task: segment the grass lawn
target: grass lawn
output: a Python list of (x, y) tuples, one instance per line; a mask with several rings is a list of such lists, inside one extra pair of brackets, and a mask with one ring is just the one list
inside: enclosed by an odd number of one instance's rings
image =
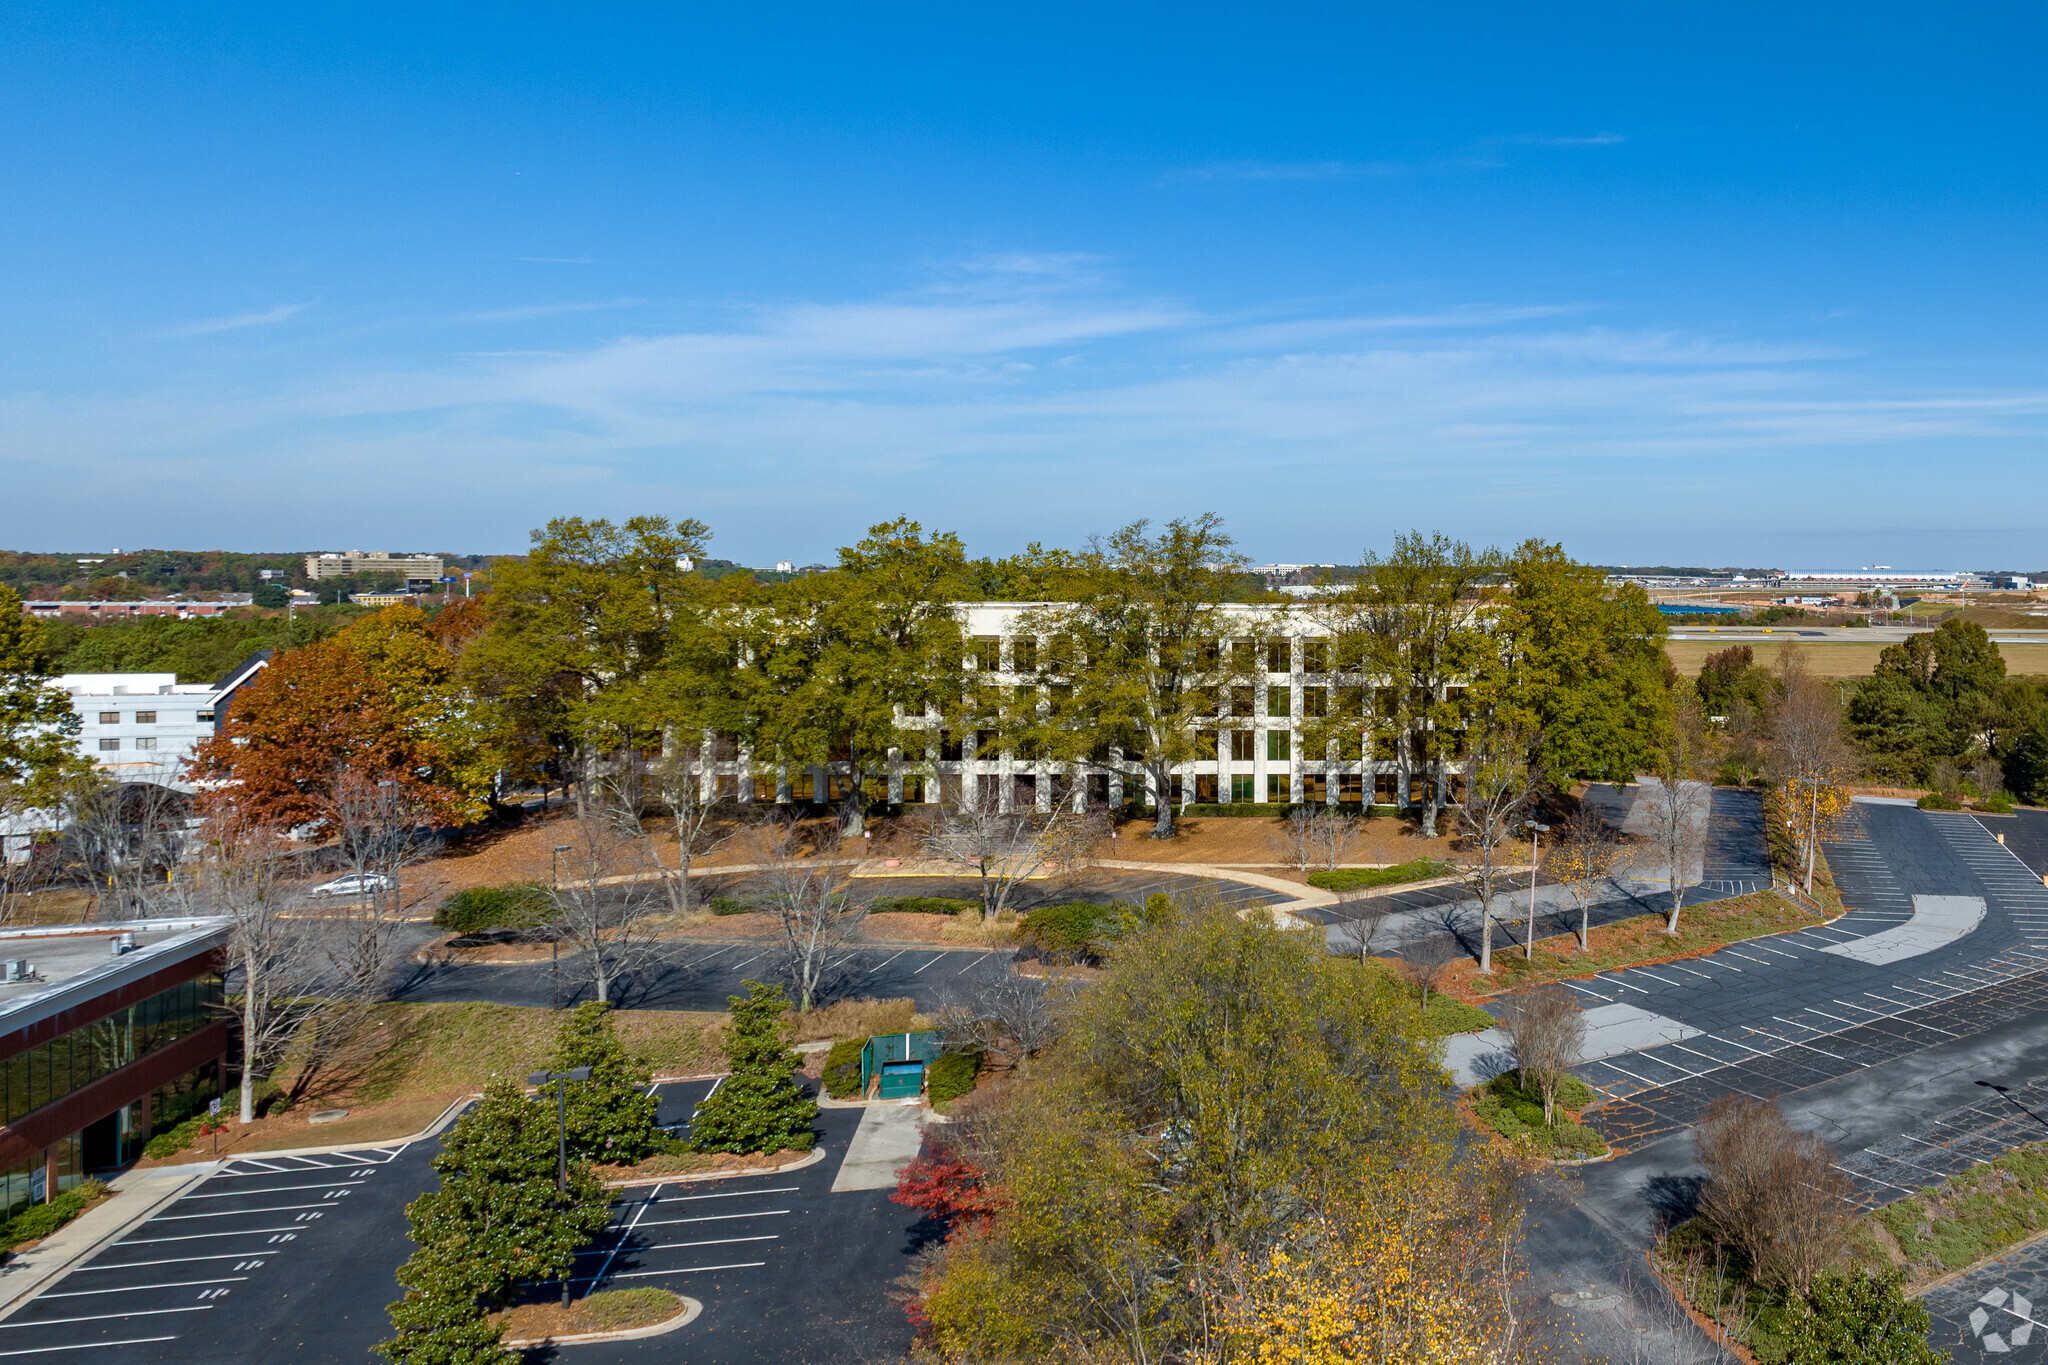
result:
[(2015, 1149), (1991, 1161), (1882, 1207), (1865, 1220), (1884, 1259), (1905, 1268), (1910, 1289), (1997, 1254), (2048, 1229), (2048, 1142)]
[(685, 1306), (681, 1297), (670, 1290), (652, 1287), (604, 1291), (574, 1300), (566, 1314), (557, 1301), (523, 1304), (491, 1316), (504, 1327), (505, 1341), (535, 1341), (657, 1325), (681, 1314)]
[[(1592, 929), (1589, 951), (1581, 951), (1575, 934), (1537, 940), (1532, 959), (1524, 959), (1520, 943), (1495, 944), (1492, 976), (1480, 975), (1476, 961), (1465, 959), (1453, 964), (1441, 989), (1469, 1000), (1532, 984), (1585, 976), (1625, 966), (1642, 965), (1703, 953), (1727, 944), (1819, 924), (1821, 917), (1773, 890), (1682, 909), (1678, 935), (1667, 935), (1663, 914), (1639, 915)], [(1821, 898), (1830, 916), (1839, 912), (1839, 902)], [(1833, 892), (1817, 882), (1815, 892)]]

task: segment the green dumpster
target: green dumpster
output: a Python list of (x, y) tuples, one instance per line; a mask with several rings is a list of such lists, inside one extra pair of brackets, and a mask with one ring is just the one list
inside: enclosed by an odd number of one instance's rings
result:
[(934, 1030), (872, 1036), (862, 1049), (862, 1094), (871, 1098), (882, 1099), (912, 1098), (922, 1093), (928, 1063), (941, 1054), (939, 1035)]

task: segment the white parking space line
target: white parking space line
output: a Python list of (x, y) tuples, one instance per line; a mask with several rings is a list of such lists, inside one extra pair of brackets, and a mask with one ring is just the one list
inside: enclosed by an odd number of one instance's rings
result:
[(977, 957), (961, 968), (957, 974), (963, 974), (974, 966), (988, 957), (994, 955), (991, 953), (985, 953)]
[(1636, 968), (1639, 974), (1668, 985), (1681, 986), (1684, 984), (1657, 975), (1643, 968)]
[(200, 1261), (218, 1259), (231, 1259), (241, 1261), (273, 1253), (259, 1252), (240, 1252), (207, 1255), (183, 1256), (172, 1259), (111, 1264), (90, 1264), (77, 1267), (72, 1273), (82, 1273), (115, 1270), (113, 1271), (164, 1265), (180, 1265)]
[(74, 1324), (122, 1319), (135, 1317), (209, 1311), (216, 1305), (208, 1304), (151, 1310), (133, 1310), (126, 1312), (65, 1318), (0, 1322), (0, 1330)]
[(670, 1196), (650, 1202), (689, 1202), (718, 1199), (740, 1198), (779, 1193), (798, 1192), (802, 1187), (772, 1187), (755, 1190), (699, 1195)]
[(295, 1169), (306, 1169), (302, 1167), (297, 1168), (271, 1165), (251, 1158), (242, 1158), (241, 1161), (247, 1164), (256, 1166), (271, 1173), (288, 1173)]
[(792, 1211), (785, 1209), (777, 1209), (735, 1214), (698, 1216), (689, 1218), (662, 1220), (649, 1220), (641, 1225), (650, 1227), (704, 1222), (709, 1221), (726, 1221), (756, 1217), (789, 1215)]
[(656, 1244), (634, 1250), (647, 1251), (693, 1248), (698, 1247), (756, 1242), (767, 1240), (779, 1240), (779, 1235), (759, 1235), (747, 1237), (661, 1244)]
[(129, 1246), (200, 1240), (211, 1240), (217, 1238), (282, 1233), (302, 1233), (308, 1230), (303, 1223), (281, 1227), (248, 1229), (145, 1239), (125, 1239), (112, 1245), (117, 1246)]
[(101, 1342), (79, 1343), (37, 1348), (6, 1350), (0, 1350), (0, 1357), (24, 1356), (89, 1349), (102, 1349), (127, 1345), (160, 1343), (177, 1340), (177, 1336), (160, 1336), (154, 1337)]
[(335, 1206), (327, 1201), (299, 1205), (277, 1206), (266, 1206), (262, 1208), (179, 1215), (159, 1215), (146, 1221), (152, 1223), (163, 1221), (179, 1221), (251, 1215), (273, 1212), (313, 1209), (330, 1209)]
[(910, 950), (905, 949), (898, 952), (871, 967), (866, 974), (872, 974), (905, 954)]
[(1594, 979), (1606, 984), (1616, 985), (1639, 993), (1648, 994), (1649, 992), (1645, 989), (1623, 981), (1618, 978), (1596, 977)]
[(195, 1287), (245, 1282), (250, 1277), (243, 1275), (184, 1282), (170, 1282), (155, 1284), (113, 1287), (101, 1289), (44, 1293), (38, 1298), (47, 1299), (91, 1296), (114, 1293), (188, 1287)]
[(237, 1198), (257, 1194), (317, 1189), (354, 1188), (360, 1185), (360, 1178), (353, 1178), (349, 1180), (320, 1184), (300, 1185), (204, 1193), (186, 1194), (185, 1199)]
[(653, 1271), (628, 1272), (610, 1277), (616, 1279), (644, 1278), (675, 1274), (707, 1273), (717, 1271), (764, 1267), (765, 1261), (701, 1267), (692, 1267)]
[(925, 970), (943, 959), (947, 954), (940, 953), (935, 955), (931, 960), (914, 970), (912, 974), (920, 974)]

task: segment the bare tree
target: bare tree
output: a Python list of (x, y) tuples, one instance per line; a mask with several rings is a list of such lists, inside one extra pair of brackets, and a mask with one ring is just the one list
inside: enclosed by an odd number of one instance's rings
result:
[(1697, 1152), (1707, 1175), (1699, 1198), (1699, 1215), (1717, 1238), (1737, 1248), (1748, 1262), (1752, 1278), (1761, 1285), (1781, 1287), (1804, 1299), (1816, 1277), (1842, 1256), (1856, 1211), (1853, 1184), (1835, 1168), (1831, 1149), (1815, 1135), (1792, 1129), (1775, 1102), (1736, 1094), (1718, 1098), (1696, 1128)]
[(24, 789), (0, 775), (0, 926), (13, 926), (27, 913), (30, 897), (50, 863), (36, 858), (38, 825), (34, 804)]
[(768, 867), (763, 908), (776, 918), (779, 933), (778, 950), (782, 969), (796, 992), (800, 1012), (810, 1011), (831, 974), (850, 953), (852, 941), (867, 913), (870, 903), (851, 895), (831, 856), (837, 849), (837, 832), (827, 835), (812, 857), (804, 857), (796, 820), (784, 818), (770, 826)]
[(1455, 941), (1448, 934), (1425, 933), (1411, 936), (1401, 948), (1401, 969), (1404, 975), (1419, 991), (1419, 1008), (1427, 1010), (1431, 993), (1439, 990), (1459, 954)]
[(922, 842), (928, 856), (970, 869), (978, 879), (984, 924), (993, 924), (1009, 904), (1018, 884), (1049, 869), (1057, 875), (1078, 870), (1092, 858), (1108, 830), (1106, 812), (1074, 810), (1071, 800), (1054, 799), (1048, 812), (1002, 810), (999, 793), (991, 782), (964, 793), (936, 819)]
[(229, 919), (230, 1005), (241, 1021), (241, 1078), (238, 1119), (243, 1125), (255, 1120), (255, 1088), (259, 1079), (268, 1075), (309, 1021), (329, 1005), (323, 993), (327, 968), (312, 921), (288, 914), (293, 902), (285, 881), (291, 856), (276, 830), (223, 817), (212, 820), (202, 831), (202, 850), (189, 875), (157, 894), (157, 908)]
[(134, 918), (158, 890), (183, 855), (192, 822), (192, 798), (170, 785), (171, 772), (144, 774), (144, 780), (120, 781), (97, 769), (78, 774), (67, 783), (64, 795), (66, 833), (73, 852), (94, 887), (97, 919), (122, 920)]
[(1288, 862), (1304, 873), (1317, 866), (1328, 869), (1340, 866), (1359, 836), (1359, 817), (1328, 808), (1296, 807), (1289, 815), (1285, 826), (1273, 840)]
[(1465, 799), (1457, 814), (1464, 847), (1460, 861), (1466, 883), (1479, 902), (1481, 922), (1480, 972), (1491, 973), (1491, 930), (1493, 902), (1506, 880), (1502, 853), (1518, 833), (1523, 814), (1536, 793), (1540, 778), (1523, 758), (1528, 749), (1522, 737), (1509, 730), (1490, 728), (1475, 730), (1467, 751)]
[(1773, 735), (1768, 764), (1771, 777), (1781, 786), (1783, 800), (1804, 853), (1806, 893), (1811, 896), (1817, 849), (1850, 807), (1843, 785), (1856, 770), (1855, 754), (1841, 732), (1841, 705), (1833, 685), (1810, 674), (1795, 655), (1781, 670), (1780, 693), (1772, 725)]
[(1650, 841), (1670, 877), (1670, 907), (1666, 933), (1677, 935), (1687, 876), (1703, 857), (1711, 804), (1711, 789), (1705, 782), (1675, 775), (1644, 780), (1639, 787), (1638, 806), (1649, 829)]
[(1611, 882), (1626, 862), (1626, 851), (1597, 811), (1584, 802), (1558, 826), (1545, 866), (1556, 883), (1568, 894), (1580, 916), (1579, 939), (1581, 951), (1590, 951), (1590, 909), (1599, 886)]
[(323, 803), (322, 823), (332, 836), (334, 853), (344, 871), (355, 876), (364, 890), (359, 896), (335, 903), (326, 911), (328, 954), (343, 997), (366, 1002), (379, 998), (398, 951), (395, 934), (399, 925), (439, 899), (440, 879), (428, 871), (436, 849), (431, 833), (432, 813), (416, 795), (397, 783), (372, 781), (351, 770), (339, 773)]
[(1554, 1126), (1556, 1094), (1566, 1073), (1581, 1059), (1586, 1022), (1573, 991), (1563, 985), (1551, 985), (1510, 996), (1501, 1004), (1500, 1025), (1513, 1049), (1522, 1089), (1526, 1092), (1532, 1080), (1541, 1093), (1546, 1126)]
[(941, 1010), (937, 1022), (948, 1046), (984, 1052), (1019, 1065), (1051, 1044), (1059, 1035), (1064, 1013), (1078, 993), (1078, 982), (1070, 976), (1052, 973), (1042, 977), (1026, 976), (1008, 961), (979, 974), (970, 980), (966, 1001)]
[(551, 928), (558, 942), (566, 941), (582, 955), (595, 1000), (609, 1003), (618, 980), (643, 960), (651, 946), (647, 930), (660, 902), (657, 891), (639, 879), (639, 850), (620, 833), (603, 800), (580, 801), (560, 836), (566, 844), (559, 863), (563, 875), (548, 891), (553, 912)]
[(1370, 959), (1373, 945), (1392, 913), (1392, 902), (1385, 896), (1364, 896), (1348, 893), (1341, 896), (1333, 912), (1337, 922), (1351, 927), (1354, 948), (1362, 966)]
[[(636, 841), (646, 862), (658, 871), (672, 914), (687, 914), (693, 906), (692, 864), (716, 851), (739, 832), (741, 823), (720, 813), (710, 790), (713, 778), (711, 754), (706, 745), (671, 739), (660, 757), (651, 761), (632, 749), (621, 755), (606, 782), (606, 795), (619, 831)], [(659, 835), (675, 840), (672, 853)], [(658, 813), (657, 820), (648, 820), (649, 811)]]

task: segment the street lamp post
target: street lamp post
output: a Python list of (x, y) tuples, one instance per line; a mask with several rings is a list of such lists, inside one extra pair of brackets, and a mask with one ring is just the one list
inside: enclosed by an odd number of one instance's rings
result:
[(1550, 830), (1549, 826), (1529, 819), (1523, 823), (1532, 833), (1532, 857), (1531, 880), (1528, 918), (1525, 933), (1525, 960), (1533, 960), (1533, 931), (1536, 914), (1536, 899), (1538, 866), (1540, 862), (1540, 834)]
[[(551, 984), (552, 1008), (557, 1009), (561, 1008), (559, 985), (559, 929), (550, 929), (551, 951)], [(559, 877), (558, 866), (559, 854), (572, 848), (568, 845), (558, 845), (553, 848), (551, 855), (551, 889), (558, 894), (559, 890)]]
[[(566, 1198), (566, 1081), (588, 1081), (592, 1074), (592, 1067), (587, 1065), (560, 1072), (536, 1072), (529, 1075), (529, 1083), (538, 1088), (551, 1083), (556, 1084), (558, 1099), (558, 1196)], [(569, 1308), (572, 1280), (569, 1271), (563, 1275), (562, 1306), (565, 1311)]]

